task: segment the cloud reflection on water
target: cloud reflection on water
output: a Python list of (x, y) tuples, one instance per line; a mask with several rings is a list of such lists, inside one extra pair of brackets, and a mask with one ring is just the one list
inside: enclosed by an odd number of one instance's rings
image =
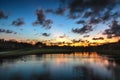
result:
[(1, 62), (0, 67), (0, 80), (10, 80), (8, 79), (16, 80), (14, 79), (21, 80), (58, 80), (95, 80), (120, 80), (120, 76), (119, 78), (120, 72), (120, 68), (118, 64), (113, 60), (111, 61), (109, 57), (100, 55), (98, 53), (94, 52), (74, 52), (76, 53), (62, 54), (64, 53), (58, 54), (52, 54), (34, 55), (29, 55), (22, 57), (14, 59), (5, 59)]

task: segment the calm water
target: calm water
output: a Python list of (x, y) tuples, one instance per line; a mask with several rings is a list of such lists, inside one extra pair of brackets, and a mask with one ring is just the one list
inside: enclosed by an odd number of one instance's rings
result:
[(95, 52), (90, 52), (92, 53), (86, 52), (83, 53), (79, 52), (75, 52), (77, 53), (63, 54), (64, 53), (58, 54), (53, 54), (35, 55), (29, 55), (13, 59), (2, 59), (0, 62), (0, 80), (120, 80), (120, 66), (115, 62), (113, 58), (108, 58), (110, 57), (106, 55), (106, 56), (99, 55)]

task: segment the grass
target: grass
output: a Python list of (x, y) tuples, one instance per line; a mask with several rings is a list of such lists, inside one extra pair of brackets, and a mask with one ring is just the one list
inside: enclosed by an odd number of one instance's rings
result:
[(101, 54), (114, 55), (112, 54), (119, 55), (120, 55), (120, 50), (99, 50), (95, 51)]
[(25, 55), (27, 55), (30, 54), (28, 55), (33, 54), (41, 54), (45, 53), (43, 54), (48, 53), (60, 53), (65, 52), (63, 53), (67, 52), (65, 53), (70, 52), (71, 52), (71, 50), (63, 49), (49, 49), (45, 48), (47, 49), (32, 49), (34, 50), (30, 49), (23, 49), (11, 51), (6, 51), (0, 52), (0, 57), (4, 57), (13, 56), (18, 56), (22, 55), (20, 56)]
[[(11, 57), (14, 56), (20, 56), (34, 54), (40, 54), (53, 53), (64, 53), (73, 52), (73, 50), (69, 49), (60, 49), (62, 48), (58, 49), (60, 48), (54, 49), (46, 48), (43, 48), (39, 49), (23, 49), (10, 51), (6, 51), (0, 52), (0, 58), (8, 57), (11, 56)], [(120, 50), (98, 50), (100, 51), (95, 51), (99, 53), (100, 54), (102, 54), (105, 55), (103, 54), (107, 55), (111, 54), (120, 55)], [(75, 49), (74, 52), (76, 52)], [(81, 52), (81, 50), (79, 51), (80, 52)], [(77, 51), (77, 52), (78, 52), (78, 51)]]

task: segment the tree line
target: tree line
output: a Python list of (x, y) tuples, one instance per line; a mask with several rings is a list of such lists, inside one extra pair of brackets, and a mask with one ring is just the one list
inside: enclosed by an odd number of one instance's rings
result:
[(39, 48), (46, 48), (50, 49), (48, 48), (53, 49), (68, 49), (72, 51), (88, 51), (103, 50), (107, 50), (105, 49), (110, 50), (120, 50), (120, 40), (117, 42), (111, 43), (107, 43), (102, 45), (96, 46), (86, 46), (88, 47), (80, 46), (75, 47), (77, 46), (55, 46), (57, 45), (53, 46), (48, 46), (44, 43), (40, 42), (38, 42), (35, 44), (34, 45), (29, 43), (24, 42), (20, 42), (13, 40), (8, 40), (0, 39), (0, 51), (10, 50), (23, 49), (30, 48), (28, 49), (32, 48), (30, 49)]

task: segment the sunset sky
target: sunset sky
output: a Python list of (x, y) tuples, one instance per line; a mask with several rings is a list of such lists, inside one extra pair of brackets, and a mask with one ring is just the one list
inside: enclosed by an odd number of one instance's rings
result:
[(49, 44), (68, 45), (81, 45), (105, 43), (118, 41), (120, 38), (120, 0), (0, 0), (0, 39), (4, 39), (8, 40), (13, 39), (19, 41), (31, 42), (32, 43), (39, 41)]

